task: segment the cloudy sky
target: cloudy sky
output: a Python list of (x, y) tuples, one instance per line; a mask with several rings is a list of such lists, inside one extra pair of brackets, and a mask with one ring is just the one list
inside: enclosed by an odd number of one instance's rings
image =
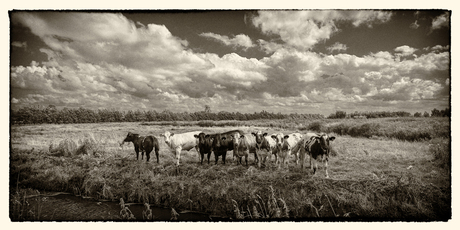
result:
[(407, 111), (413, 113), (448, 108), (450, 96), (450, 12), (439, 10), (398, 10), (388, 11), (366, 10), (333, 10), (189, 11), (102, 11), (96, 12), (60, 11), (10, 11), (10, 102), (12, 109), (35, 105), (77, 108), (131, 110), (148, 110), (182, 112), (202, 111), (207, 104), (213, 112), (224, 111), (250, 113), (264, 110), (277, 113), (311, 113), (328, 115), (338, 110), (349, 112), (360, 111)]

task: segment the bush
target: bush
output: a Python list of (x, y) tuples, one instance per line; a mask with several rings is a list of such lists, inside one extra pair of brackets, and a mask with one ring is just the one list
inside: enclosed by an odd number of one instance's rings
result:
[(325, 131), (325, 127), (323, 123), (319, 121), (315, 121), (317, 122), (313, 122), (308, 125), (308, 129), (315, 132), (321, 132)]
[(73, 140), (69, 139), (65, 139), (61, 141), (57, 147), (56, 148), (52, 142), (49, 147), (49, 151), (52, 155), (59, 156), (70, 156), (74, 155), (77, 149), (77, 145)]
[(374, 135), (378, 135), (378, 132), (380, 128), (380, 125), (377, 123), (365, 123), (365, 124), (354, 126), (349, 129), (349, 135), (355, 137), (361, 136), (370, 138), (371, 137)]

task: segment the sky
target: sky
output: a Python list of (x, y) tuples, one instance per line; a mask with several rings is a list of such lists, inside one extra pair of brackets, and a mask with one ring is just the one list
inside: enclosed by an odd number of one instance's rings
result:
[(451, 12), (446, 10), (235, 10), (217, 11), (213, 10), (95, 11), (26, 11), (9, 11), (10, 28), (10, 105), (13, 110), (28, 106), (44, 106), (53, 105), (57, 107), (101, 109), (189, 112), (203, 111), (207, 104), (213, 113), (221, 111), (251, 113), (264, 110), (269, 112), (317, 114), (328, 115), (337, 111), (352, 113), (356, 111), (406, 111), (411, 113), (450, 108), (451, 78)]

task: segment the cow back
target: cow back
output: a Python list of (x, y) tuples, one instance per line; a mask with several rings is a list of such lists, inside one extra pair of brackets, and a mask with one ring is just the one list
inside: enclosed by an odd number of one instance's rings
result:
[(170, 148), (175, 149), (179, 147), (182, 147), (182, 149), (187, 150), (189, 150), (195, 147), (198, 143), (197, 138), (195, 138), (195, 135), (200, 135), (198, 134), (202, 132), (200, 131), (193, 131), (195, 132), (190, 132), (178, 134), (176, 134), (170, 137)]

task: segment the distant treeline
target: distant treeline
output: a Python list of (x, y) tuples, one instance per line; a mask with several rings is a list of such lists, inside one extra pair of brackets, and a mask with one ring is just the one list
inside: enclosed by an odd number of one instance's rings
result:
[[(144, 111), (140, 110), (132, 111), (122, 111), (105, 109), (93, 110), (84, 108), (72, 109), (67, 108), (59, 109), (52, 105), (45, 108), (35, 107), (25, 107), (18, 110), (11, 111), (11, 124), (46, 124), (90, 123), (107, 122), (134, 122), (157, 121), (201, 121), (206, 120), (210, 121), (233, 120), (237, 120), (241, 121), (266, 119), (270, 120), (283, 119), (325, 119), (324, 115), (318, 114), (302, 114), (294, 113), (288, 114), (276, 113), (272, 113), (265, 111), (251, 113), (229, 112), (222, 111), (216, 113), (208, 111), (199, 111), (191, 113), (187, 112), (173, 112), (166, 110), (159, 112), (152, 110)], [(357, 112), (349, 114), (343, 111), (338, 111), (330, 115), (326, 118), (332, 119), (353, 118), (370, 118), (393, 117), (407, 117), (412, 115), (407, 112)], [(441, 110), (433, 109), (431, 115), (436, 117), (445, 116), (450, 116), (450, 109)], [(431, 116), (426, 112), (422, 115), (421, 113), (415, 113), (414, 117)]]
[[(394, 112), (384, 111), (361, 112), (356, 112), (349, 114), (348, 114), (344, 111), (336, 111), (336, 113), (331, 114), (326, 118), (332, 119), (355, 118), (374, 118), (397, 117), (411, 117), (412, 115), (411, 113), (404, 111), (398, 111)], [(414, 113), (412, 117), (449, 117), (451, 116), (451, 112), (450, 108), (447, 108), (443, 110), (439, 110), (435, 108), (431, 112), (431, 116), (426, 110), (423, 114), (419, 112)]]
[(64, 108), (59, 110), (52, 106), (44, 108), (25, 107), (15, 111), (11, 111), (11, 124), (42, 124), (46, 123), (53, 124), (82, 123), (115, 122), (134, 122), (157, 121), (195, 121), (210, 120), (214, 121), (227, 120), (238, 120), (240, 121), (266, 119), (322, 119), (325, 115), (317, 114), (299, 114), (295, 113), (291, 114), (272, 113), (265, 111), (251, 113), (229, 112), (222, 111), (217, 113), (206, 111), (200, 111), (191, 113), (187, 112), (173, 112), (166, 110), (159, 112), (152, 110), (144, 111), (140, 110), (132, 111), (123, 111), (104, 109), (94, 110), (82, 108), (74, 109)]

